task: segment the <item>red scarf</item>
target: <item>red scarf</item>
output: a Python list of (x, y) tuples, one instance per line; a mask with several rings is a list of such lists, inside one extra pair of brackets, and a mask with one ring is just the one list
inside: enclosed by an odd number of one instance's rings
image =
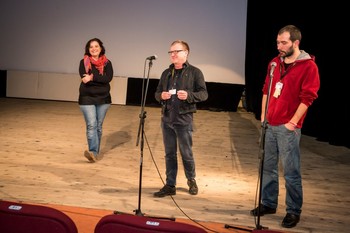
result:
[(98, 60), (96, 60), (91, 57), (87, 55), (85, 55), (84, 58), (84, 64), (86, 72), (88, 74), (91, 69), (91, 64), (95, 65), (99, 72), (99, 74), (103, 75), (104, 67), (107, 64), (108, 60), (105, 55), (100, 56)]

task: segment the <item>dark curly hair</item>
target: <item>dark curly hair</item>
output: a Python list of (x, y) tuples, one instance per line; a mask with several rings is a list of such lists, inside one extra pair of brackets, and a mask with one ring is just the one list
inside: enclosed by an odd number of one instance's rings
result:
[(101, 51), (99, 55), (100, 56), (104, 55), (105, 53), (105, 46), (104, 48), (103, 43), (100, 39), (96, 38), (92, 38), (94, 39), (90, 39), (86, 44), (85, 49), (85, 53), (84, 55), (92, 56), (91, 55), (89, 51), (90, 46), (91, 42), (96, 41), (99, 45), (101, 47)]

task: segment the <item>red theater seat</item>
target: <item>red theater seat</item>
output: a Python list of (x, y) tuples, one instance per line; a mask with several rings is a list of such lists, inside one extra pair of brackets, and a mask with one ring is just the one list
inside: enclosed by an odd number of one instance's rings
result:
[(0, 200), (0, 232), (3, 233), (78, 233), (77, 227), (71, 218), (64, 213), (58, 210), (48, 207), (36, 205), (19, 203)]
[(94, 233), (204, 233), (208, 232), (199, 227), (193, 225), (167, 220), (162, 220), (155, 218), (134, 215), (124, 214), (113, 214), (102, 217), (96, 226)]

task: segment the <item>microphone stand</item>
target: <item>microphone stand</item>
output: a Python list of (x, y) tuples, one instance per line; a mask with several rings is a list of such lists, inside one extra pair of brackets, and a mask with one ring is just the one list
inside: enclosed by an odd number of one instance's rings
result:
[[(143, 79), (142, 88), (141, 108), (139, 116), (140, 120), (137, 138), (136, 146), (140, 145), (140, 163), (139, 182), (138, 203), (138, 208), (134, 211), (136, 216), (144, 216), (144, 213), (142, 213), (141, 208), (141, 200), (142, 182), (143, 160), (144, 138), (144, 128), (145, 120), (147, 112), (144, 110), (145, 108), (148, 89), (149, 83), (149, 76), (151, 68), (153, 64), (152, 60), (157, 58), (156, 57), (151, 59), (147, 58), (148, 61), (149, 59), (149, 66), (147, 75), (146, 80), (146, 87), (145, 84), (145, 79)], [(158, 217), (146, 215), (147, 217), (160, 219), (164, 219), (168, 220), (175, 221), (175, 218), (169, 217)]]
[(273, 69), (271, 73), (270, 71), (270, 77), (268, 90), (267, 99), (265, 107), (264, 120), (262, 123), (262, 129), (260, 137), (260, 146), (259, 157), (260, 161), (259, 172), (259, 194), (258, 201), (259, 199), (258, 208), (258, 214), (257, 219), (256, 228), (253, 230), (250, 230), (239, 227), (226, 224), (225, 223), (225, 228), (231, 228), (248, 231), (253, 232), (254, 232), (254, 230), (258, 230), (269, 229), (266, 227), (264, 227), (260, 225), (260, 213), (261, 193), (262, 188), (263, 172), (264, 157), (265, 137), (266, 132), (268, 121), (267, 123), (266, 117), (268, 109), (268, 104), (270, 99), (270, 95), (273, 77)]
[[(146, 100), (148, 90), (149, 82), (149, 76), (151, 68), (153, 64), (152, 59), (147, 58), (148, 61), (149, 59), (149, 66), (147, 76), (144, 80), (143, 78), (142, 87), (141, 108), (139, 116), (140, 119), (138, 131), (136, 146), (140, 145), (140, 160), (139, 181), (138, 202), (138, 208), (133, 211), (138, 216), (145, 216), (145, 215), (141, 210), (141, 204), (142, 182), (143, 160), (144, 138), (145, 134), (144, 133), (144, 128), (145, 120), (147, 113), (145, 110)], [(147, 217), (161, 219), (165, 219), (175, 221), (175, 219), (170, 217), (156, 217), (147, 215)], [(122, 212), (118, 211), (114, 211), (114, 214), (122, 214)], [(146, 87), (145, 84), (145, 80), (146, 78)]]
[[(139, 181), (138, 202), (138, 208), (132, 212), (135, 212), (135, 215), (140, 216), (144, 216), (144, 215), (141, 210), (141, 201), (142, 181), (143, 161), (144, 136), (144, 125), (147, 112), (143, 109), (145, 109), (146, 99), (148, 89), (149, 81), (149, 75), (151, 68), (153, 64), (152, 59), (149, 59), (149, 66), (147, 75), (146, 79), (144, 76), (143, 80), (142, 85), (141, 108), (139, 116), (140, 119), (138, 131), (136, 146), (138, 146), (140, 141), (140, 164)], [(114, 211), (114, 214), (123, 214), (123, 212), (118, 211)], [(146, 83), (146, 87), (145, 84), (145, 79), (147, 80)]]
[(153, 64), (153, 62), (151, 58), (149, 61), (149, 66), (147, 75), (146, 80), (146, 87), (145, 84), (145, 79), (143, 79), (142, 87), (141, 108), (139, 116), (140, 119), (138, 132), (136, 146), (138, 146), (140, 142), (140, 161), (139, 182), (138, 203), (138, 207), (135, 211), (134, 209), (135, 214), (139, 216), (143, 216), (144, 215), (141, 210), (141, 201), (142, 181), (143, 161), (144, 138), (144, 128), (145, 120), (147, 112), (145, 111), (146, 99), (148, 90), (149, 82), (149, 76), (151, 68)]
[[(257, 210), (258, 212), (256, 225), (256, 229), (260, 230), (263, 229), (269, 229), (260, 225), (260, 214), (261, 202), (262, 194), (261, 196), (263, 177), (264, 158), (265, 150), (265, 142), (266, 130), (268, 126), (268, 123), (266, 119), (270, 97), (271, 90), (273, 77), (273, 72), (274, 71), (270, 72), (270, 77), (268, 89), (267, 98), (265, 108), (264, 116), (264, 120), (262, 123), (261, 133), (260, 140), (260, 152), (259, 156), (260, 160), (259, 171), (259, 189), (258, 194), (259, 192), (258, 199), (258, 205)], [(274, 67), (271, 68), (274, 69)]]

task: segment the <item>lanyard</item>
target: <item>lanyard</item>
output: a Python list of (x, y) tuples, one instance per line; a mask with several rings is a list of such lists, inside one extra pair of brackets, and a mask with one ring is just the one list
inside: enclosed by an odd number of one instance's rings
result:
[[(284, 71), (280, 78), (281, 81), (287, 73), (289, 70), (290, 72), (291, 67), (293, 67), (296, 63), (295, 62), (291, 64), (287, 66), (287, 67)], [(280, 63), (280, 67), (279, 68), (281, 74), (282, 72), (282, 65), (285, 63)]]

